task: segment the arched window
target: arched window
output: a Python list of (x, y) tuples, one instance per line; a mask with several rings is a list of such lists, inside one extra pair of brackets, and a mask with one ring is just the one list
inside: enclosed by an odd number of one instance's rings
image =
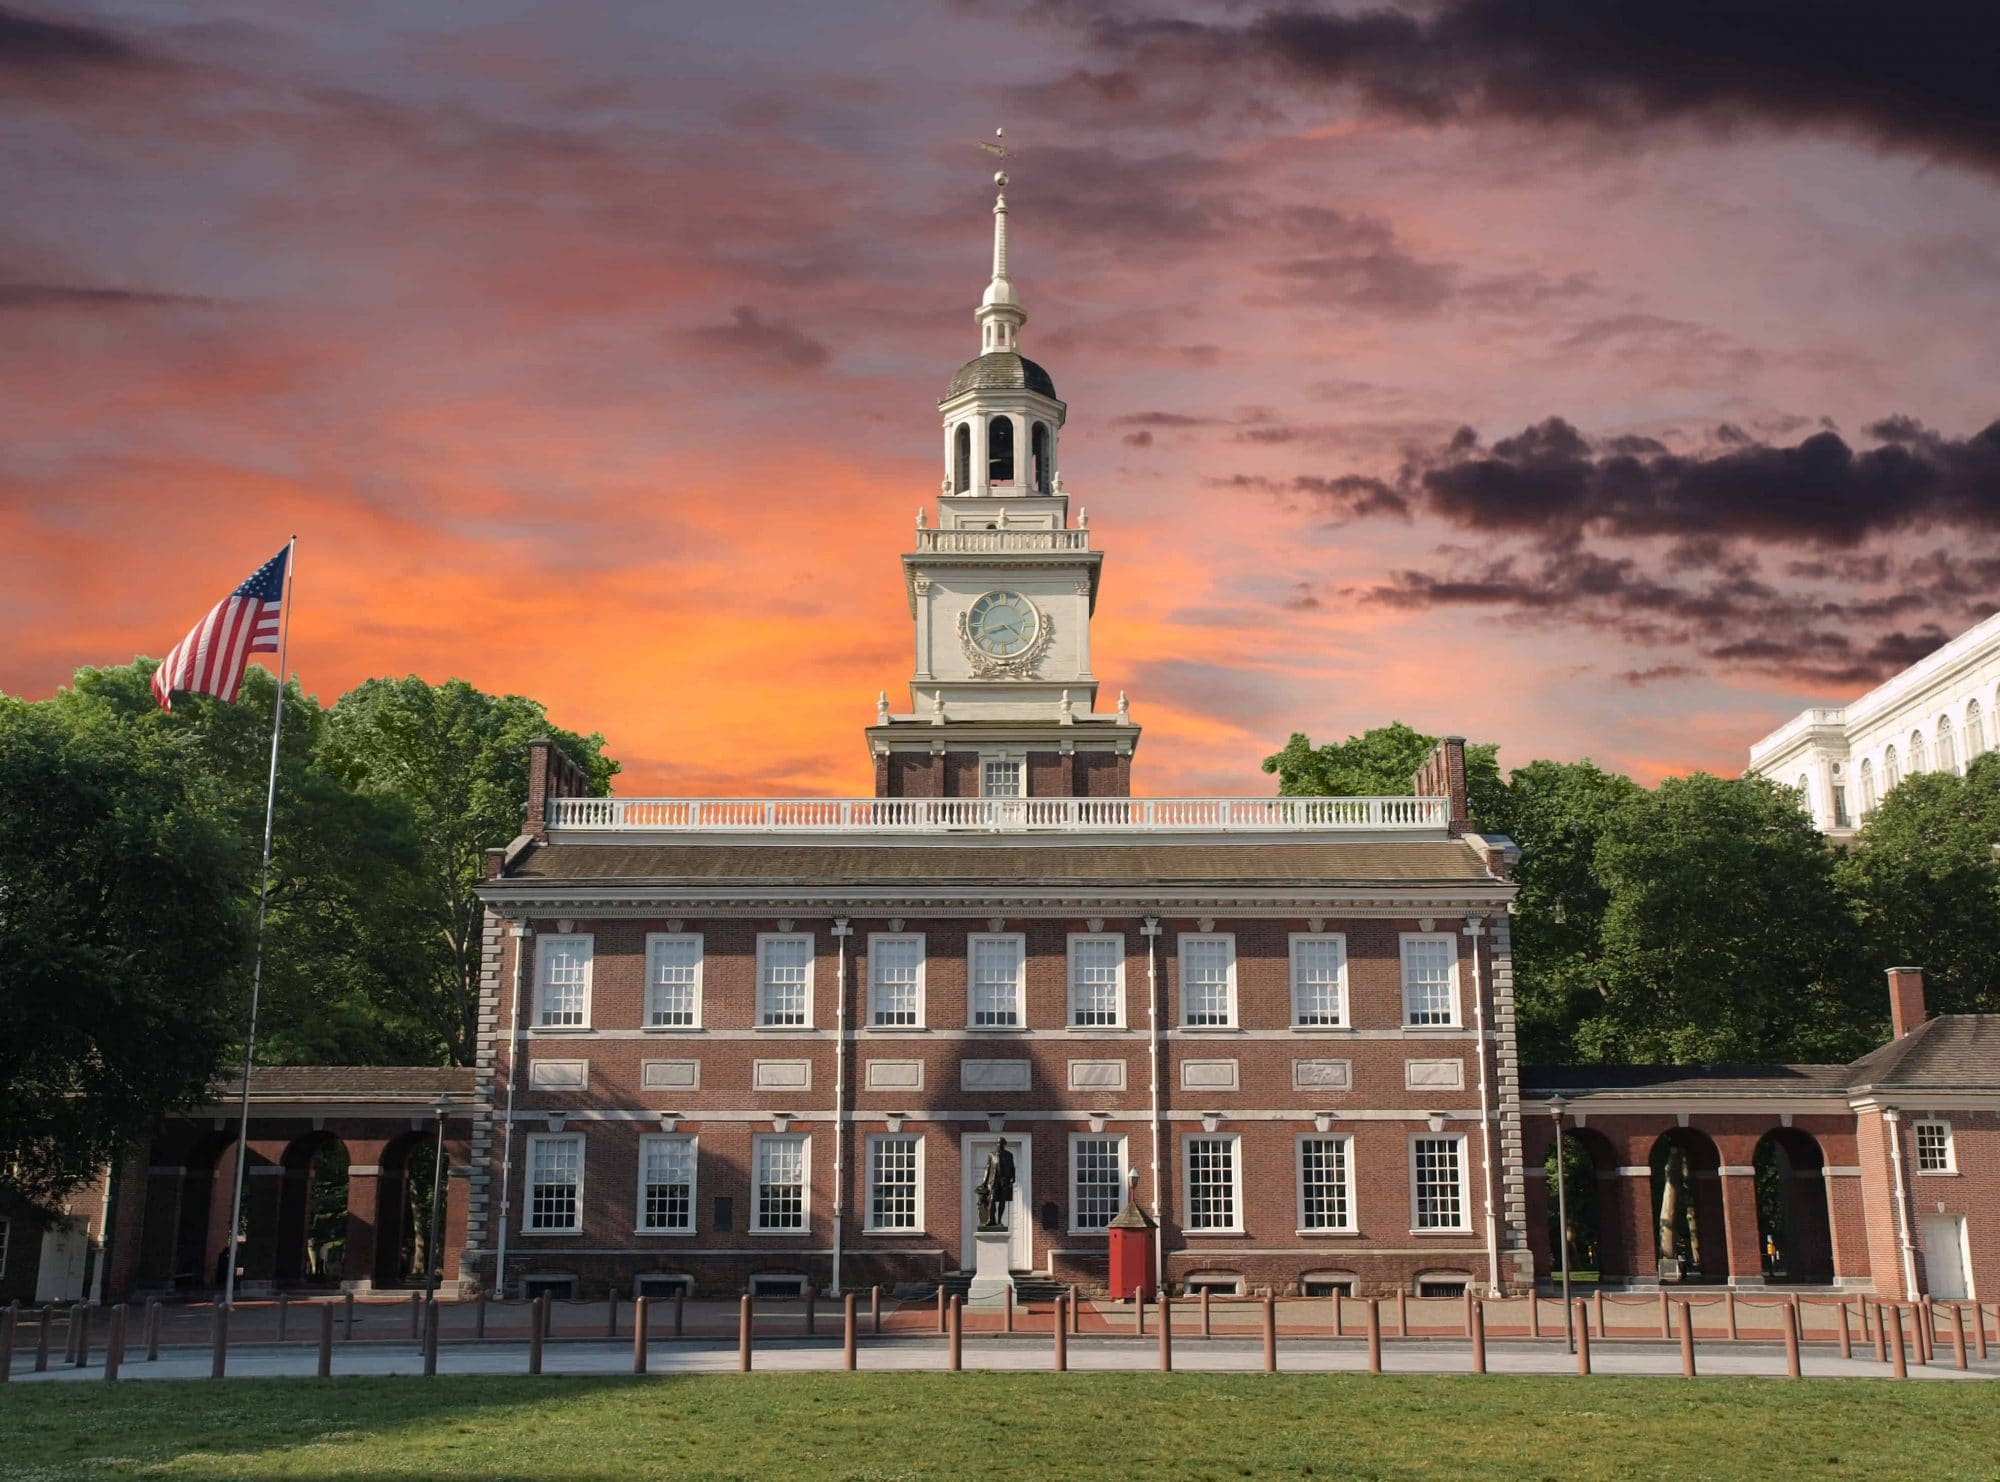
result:
[(1926, 745), (1922, 731), (1913, 731), (1909, 742), (1908, 775), (1915, 776), (1927, 770)]
[(1031, 431), (1032, 487), (1037, 493), (1049, 493), (1051, 473), (1049, 466), (1049, 436), (1047, 426), (1039, 421), (1033, 424)]
[(1975, 698), (1968, 703), (1965, 721), (1965, 750), (1968, 764), (1984, 752), (1985, 747), (1982, 718), (1979, 702)]
[(1873, 811), (1876, 802), (1874, 772), (1871, 760), (1864, 758), (1860, 765), (1861, 810), (1864, 817)]
[(1955, 774), (1958, 770), (1952, 725), (1949, 716), (1940, 716), (1936, 736), (1937, 759), (1939, 770)]
[(971, 453), (971, 428), (969, 423), (960, 423), (956, 429), (954, 447), (954, 492), (965, 493), (970, 487)]
[(1010, 484), (1014, 481), (1015, 455), (1014, 424), (1012, 418), (998, 415), (988, 423), (989, 484)]
[(1885, 748), (1883, 768), (1883, 790), (1885, 795), (1896, 787), (1900, 779), (1897, 751), (1893, 744)]
[(1813, 812), (1810, 787), (1810, 778), (1802, 773), (1797, 782), (1797, 789), (1801, 795), (1801, 805), (1810, 817)]

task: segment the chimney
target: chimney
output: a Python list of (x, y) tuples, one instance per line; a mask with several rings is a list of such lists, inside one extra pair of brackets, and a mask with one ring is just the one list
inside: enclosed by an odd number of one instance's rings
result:
[(524, 811), (523, 832), (541, 842), (547, 841), (547, 805), (552, 798), (587, 796), (588, 777), (558, 744), (549, 738), (541, 737), (532, 741), (529, 748), (528, 795)]
[(1463, 834), (1470, 824), (1464, 737), (1448, 736), (1441, 738), (1412, 779), (1412, 792), (1419, 797), (1443, 797), (1449, 800), (1449, 831), (1454, 837)]
[(1916, 1029), (1929, 1017), (1925, 1005), (1923, 968), (1915, 966), (1888, 967), (1887, 974), (1891, 1004), (1893, 1037), (1899, 1040)]

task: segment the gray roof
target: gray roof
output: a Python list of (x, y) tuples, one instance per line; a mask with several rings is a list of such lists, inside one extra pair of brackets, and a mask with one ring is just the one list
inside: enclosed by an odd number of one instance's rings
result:
[(1963, 1014), (1933, 1017), (1902, 1038), (1892, 1041), (1846, 1067), (1850, 1085), (1890, 1089), (2000, 1088), (2000, 1014)]
[[(375, 1096), (433, 1099), (440, 1095), (469, 1098), (474, 1090), (474, 1070), (466, 1067), (333, 1065), (329, 1066), (255, 1066), (250, 1077), (252, 1097), (310, 1097), (351, 1098)], [(241, 1097), (242, 1083), (239, 1075), (215, 1087), (211, 1093), (218, 1101)]]
[(1387, 881), (1475, 882), (1492, 880), (1476, 850), (1461, 841), (1236, 842), (1049, 844), (1014, 846), (999, 844), (875, 846), (788, 841), (766, 844), (551, 844), (530, 849), (508, 872), (508, 878), (679, 882), (934, 883), (1040, 881), (1324, 884)]
[(1844, 1092), (1848, 1083), (1846, 1066), (1811, 1064), (1726, 1065), (1610, 1065), (1526, 1066), (1520, 1071), (1523, 1095), (1546, 1096), (1554, 1094), (1607, 1093), (1711, 1094), (1715, 1095)]
[(944, 399), (950, 399), (970, 390), (1027, 390), (1055, 399), (1056, 391), (1050, 374), (1038, 364), (1015, 352), (1001, 351), (984, 354), (962, 365), (953, 375)]

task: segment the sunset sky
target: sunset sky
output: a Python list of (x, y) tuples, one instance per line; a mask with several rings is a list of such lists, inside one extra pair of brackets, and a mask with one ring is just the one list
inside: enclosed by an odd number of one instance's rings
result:
[(988, 274), (992, 163), (974, 144), (1006, 125), (1015, 282), (1031, 317), (1022, 341), (1070, 406), (1061, 473), (1107, 555), (1093, 650), (1107, 705), (1122, 688), (1145, 731), (1134, 787), (1147, 794), (1268, 792), (1257, 762), (1296, 729), (1327, 740), (1394, 719), (1502, 744), (1502, 765), (1585, 755), (1648, 780), (1697, 767), (1739, 771), (1749, 743), (1806, 703), (1845, 700), (1993, 610), (2000, 585), (2000, 111), (1991, 11), (1961, 3), (1429, 0), (1400, 8), (1111, 3), (302, 0), (3, 0), (0, 19), (0, 691), (47, 697), (79, 666), (158, 654), (296, 531), (299, 540), (291, 667), (327, 703), (368, 675), (414, 673), (538, 697), (562, 726), (605, 733), (626, 793), (865, 793), (875, 692), (903, 705), (912, 647), (897, 558), (940, 475), (936, 398), (977, 344), (971, 313)]

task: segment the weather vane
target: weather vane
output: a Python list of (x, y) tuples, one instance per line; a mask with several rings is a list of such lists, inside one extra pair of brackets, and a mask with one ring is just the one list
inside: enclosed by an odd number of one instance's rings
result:
[(1018, 157), (1017, 153), (1007, 147), (1004, 141), (1004, 128), (995, 128), (993, 141), (983, 140), (975, 141), (980, 149), (998, 158), (1011, 159)]

